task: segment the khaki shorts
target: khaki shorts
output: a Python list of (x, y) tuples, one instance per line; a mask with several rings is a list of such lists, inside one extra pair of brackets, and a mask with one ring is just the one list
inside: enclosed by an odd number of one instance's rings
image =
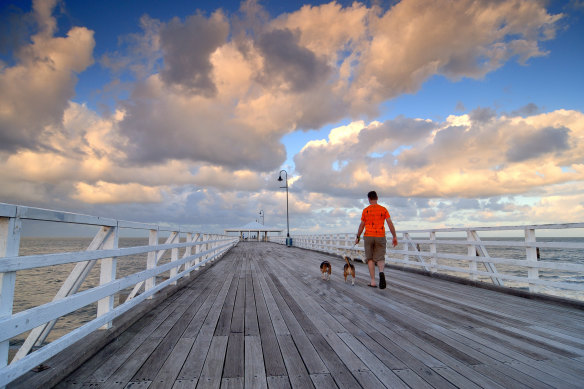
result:
[(386, 237), (372, 237), (364, 236), (364, 245), (365, 251), (366, 261), (373, 260), (374, 262), (383, 261), (385, 260), (386, 246)]

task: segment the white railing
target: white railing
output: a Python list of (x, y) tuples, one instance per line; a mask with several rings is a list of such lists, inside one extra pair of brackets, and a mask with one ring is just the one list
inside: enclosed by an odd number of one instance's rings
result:
[[(111, 327), (111, 321), (169, 285), (176, 285), (179, 279), (189, 276), (191, 272), (222, 256), (239, 241), (236, 237), (196, 232), (176, 226), (172, 227), (124, 221), (0, 203), (0, 388), (4, 386), (97, 329)], [(23, 225), (32, 221), (53, 222), (78, 228), (83, 225), (99, 229), (86, 251), (38, 255), (18, 256)], [(13, 314), (17, 272), (75, 263), (74, 267), (51, 302)], [(96, 303), (97, 307), (95, 318), (47, 344), (46, 339), (58, 319), (75, 311)], [(140, 229), (148, 238), (148, 245), (118, 248), (120, 231), (131, 231), (135, 234), (140, 234)], [(134, 269), (128, 276), (116, 278), (117, 264), (132, 255), (134, 259), (142, 254), (141, 268)], [(11, 339), (31, 330), (25, 341), (9, 364), (9, 343)], [(99, 284), (79, 290), (98, 260), (100, 265)], [(159, 233), (168, 234), (165, 244), (159, 244)], [(166, 251), (170, 251), (170, 260), (161, 260)]]
[[(415, 268), (431, 274), (442, 274), (469, 279), (473, 281), (493, 284), (497, 286), (524, 290), (534, 294), (544, 294), (584, 301), (584, 223), (521, 226), (435, 229), (404, 231), (398, 231), (399, 246), (391, 248), (391, 236), (388, 240), (386, 259), (386, 263), (404, 268)], [(355, 234), (337, 234), (293, 235), (293, 246), (339, 255), (345, 255), (363, 260), (364, 256), (363, 242), (354, 246)], [(270, 237), (270, 241), (285, 245), (285, 237)], [(562, 238), (562, 234), (572, 236)]]

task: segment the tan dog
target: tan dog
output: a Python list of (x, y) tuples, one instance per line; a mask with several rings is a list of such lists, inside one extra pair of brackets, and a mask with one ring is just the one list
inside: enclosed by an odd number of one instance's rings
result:
[(352, 277), (352, 285), (354, 285), (355, 281), (355, 267), (350, 262), (351, 259), (347, 256), (343, 257), (345, 258), (346, 263), (344, 266), (344, 275), (345, 283), (347, 280), (347, 276), (350, 274)]
[(331, 264), (327, 261), (323, 261), (320, 265), (321, 274), (321, 278), (324, 280), (330, 280), (330, 276), (332, 271)]

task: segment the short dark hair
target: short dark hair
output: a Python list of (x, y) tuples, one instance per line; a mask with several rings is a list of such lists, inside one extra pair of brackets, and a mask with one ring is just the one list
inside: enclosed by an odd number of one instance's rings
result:
[(371, 200), (378, 200), (378, 196), (376, 192), (374, 191), (370, 191), (367, 195), (368, 199)]

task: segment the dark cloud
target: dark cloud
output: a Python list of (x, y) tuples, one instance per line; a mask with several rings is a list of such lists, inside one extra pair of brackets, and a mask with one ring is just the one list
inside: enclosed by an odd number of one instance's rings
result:
[(479, 107), (475, 109), (469, 115), (472, 121), (478, 123), (485, 123), (496, 117), (496, 112), (491, 108), (483, 108)]
[[(171, 102), (160, 101), (153, 98), (143, 97), (139, 98), (135, 97), (132, 104), (126, 104), (126, 116), (120, 124), (120, 131), (129, 141), (125, 149), (131, 163), (159, 163), (170, 159), (187, 160), (215, 164), (236, 170), (246, 168), (258, 171), (269, 171), (279, 166), (286, 159), (286, 152), (277, 135), (260, 136), (256, 130), (225, 117), (224, 107), (211, 105), (204, 108), (190, 107), (186, 109), (174, 106)], [(134, 94), (148, 93), (139, 91)]]
[(195, 93), (211, 96), (215, 94), (216, 88), (211, 77), (212, 67), (210, 56), (217, 48), (225, 42), (229, 33), (229, 24), (219, 13), (208, 19), (199, 13), (191, 16), (183, 23), (176, 17), (160, 30), (161, 48), (164, 54), (164, 67), (160, 73), (162, 80), (168, 84), (180, 86), (189, 89)]
[(481, 208), (480, 205), (479, 201), (476, 199), (461, 199), (455, 202), (454, 206), (458, 209), (467, 209), (476, 210)]
[(525, 106), (520, 108), (517, 110), (511, 112), (509, 116), (520, 116), (525, 117), (537, 114), (539, 112), (539, 108), (536, 104), (532, 103), (530, 103)]
[(520, 162), (538, 157), (544, 154), (563, 151), (569, 149), (569, 136), (570, 130), (566, 128), (545, 128), (536, 132), (518, 136), (512, 139), (506, 154), (507, 160), (511, 162)]
[(324, 60), (317, 58), (315, 53), (306, 48), (299, 46), (298, 42), (299, 38), (288, 29), (278, 29), (261, 34), (258, 38), (256, 44), (263, 54), (265, 61), (264, 73), (261, 78), (262, 82), (272, 83), (276, 80), (289, 85), (290, 90), (297, 92), (301, 92), (309, 90), (326, 81), (331, 70)]
[(21, 9), (12, 4), (8, 4), (0, 6), (0, 54), (4, 54), (16, 51), (29, 42), (29, 38), (33, 25), (34, 20), (32, 13), (26, 13)]

